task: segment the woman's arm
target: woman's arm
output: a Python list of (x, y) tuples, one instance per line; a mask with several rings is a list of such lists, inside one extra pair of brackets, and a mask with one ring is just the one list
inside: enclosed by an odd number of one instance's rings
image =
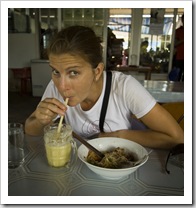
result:
[(34, 136), (38, 136), (43, 135), (43, 131), (45, 126), (51, 123), (55, 119), (58, 114), (64, 116), (66, 109), (65, 105), (58, 100), (54, 98), (46, 98), (46, 99), (40, 102), (36, 109), (29, 117), (25, 122), (25, 133)]
[(184, 133), (183, 131), (177, 122), (163, 107), (158, 104), (156, 104), (152, 109), (151, 111), (141, 118), (141, 121), (150, 129), (141, 131), (139, 130), (119, 130), (115, 132), (106, 133), (102, 133), (99, 135), (100, 137), (111, 136), (123, 138), (128, 139), (132, 141), (134, 141), (144, 146), (152, 148), (156, 148), (167, 149), (171, 148), (177, 144), (182, 143), (184, 143)]

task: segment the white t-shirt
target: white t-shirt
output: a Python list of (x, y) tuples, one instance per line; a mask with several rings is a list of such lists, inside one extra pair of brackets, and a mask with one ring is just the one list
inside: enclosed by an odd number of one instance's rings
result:
[[(112, 81), (110, 94), (108, 106), (105, 118), (104, 129), (105, 132), (109, 132), (118, 130), (123, 129), (132, 129), (132, 119), (131, 115), (134, 114), (138, 118), (140, 118), (149, 112), (153, 108), (156, 103), (156, 101), (151, 95), (135, 78), (130, 75), (126, 75), (120, 72), (112, 71)], [(65, 115), (65, 121), (72, 126), (74, 132), (82, 136), (87, 138), (100, 132), (99, 127), (99, 121), (102, 104), (105, 91), (106, 77), (106, 73), (104, 70), (103, 75), (103, 89), (101, 95), (98, 100), (95, 104), (90, 110), (86, 111), (82, 111), (80, 104), (74, 107), (69, 107)], [(43, 95), (42, 100), (46, 98), (56, 98), (62, 102), (64, 102), (62, 97), (59, 93), (52, 80), (51, 80), (48, 85)]]

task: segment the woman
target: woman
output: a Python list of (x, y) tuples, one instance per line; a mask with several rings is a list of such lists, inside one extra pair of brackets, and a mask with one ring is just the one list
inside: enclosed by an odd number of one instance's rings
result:
[[(106, 71), (104, 71), (104, 65), (102, 61), (102, 49), (100, 40), (90, 28), (81, 26), (72, 26), (59, 32), (56, 37), (52, 40), (48, 50), (49, 64), (52, 69), (52, 79), (48, 85), (40, 103), (35, 110), (26, 121), (25, 126), (26, 133), (32, 135), (42, 135), (44, 127), (54, 121), (60, 116), (65, 116), (65, 121), (71, 125), (75, 133), (87, 138), (93, 137), (95, 135), (101, 137), (118, 137), (128, 139), (136, 142), (144, 146), (154, 148), (162, 148), (167, 149), (172, 147), (179, 143), (183, 143), (183, 131), (177, 123), (169, 113), (161, 107), (142, 85), (135, 79), (131, 76), (118, 72), (112, 72), (112, 78), (111, 89), (105, 119), (103, 123), (103, 130), (101, 133), (99, 126), (100, 114), (104, 97), (106, 82)], [(143, 124), (148, 127), (144, 130), (133, 130), (133, 115), (140, 119)], [(65, 107), (63, 103), (66, 98), (69, 98), (68, 107)]]

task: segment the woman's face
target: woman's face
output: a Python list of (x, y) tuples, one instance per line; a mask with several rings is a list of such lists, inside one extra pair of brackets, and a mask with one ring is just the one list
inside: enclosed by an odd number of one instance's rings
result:
[(57, 55), (50, 54), (49, 57), (49, 63), (52, 69), (52, 79), (54, 83), (61, 95), (64, 99), (68, 97), (69, 99), (69, 106), (74, 106), (80, 103), (86, 99), (89, 99), (92, 95), (93, 89), (97, 79), (97, 76), (99, 76), (99, 74), (97, 75), (96, 69), (92, 69), (91, 65), (82, 58), (81, 57), (76, 55), (74, 56), (69, 54)]

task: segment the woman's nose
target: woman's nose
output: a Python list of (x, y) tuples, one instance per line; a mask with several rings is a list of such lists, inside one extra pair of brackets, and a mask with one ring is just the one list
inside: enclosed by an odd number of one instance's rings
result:
[(65, 91), (65, 90), (69, 90), (70, 88), (70, 82), (66, 77), (62, 77), (59, 81), (59, 89)]

